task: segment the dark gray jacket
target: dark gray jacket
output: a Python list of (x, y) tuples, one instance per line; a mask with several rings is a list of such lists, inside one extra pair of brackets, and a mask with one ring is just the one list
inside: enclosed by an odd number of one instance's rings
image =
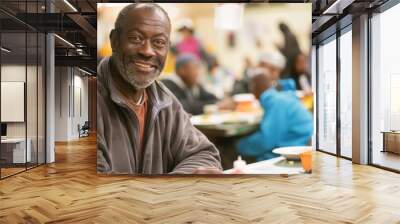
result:
[(113, 83), (111, 78), (109, 58), (105, 58), (98, 66), (97, 113), (97, 171), (103, 173), (144, 174), (162, 174), (166, 173), (179, 174), (192, 173), (197, 167), (213, 167), (221, 169), (219, 152), (213, 144), (199, 131), (191, 123), (189, 117), (173, 94), (160, 82), (156, 81), (146, 89), (148, 97), (148, 104), (143, 151), (140, 153), (139, 144), (138, 119), (133, 111), (129, 109), (120, 92)]

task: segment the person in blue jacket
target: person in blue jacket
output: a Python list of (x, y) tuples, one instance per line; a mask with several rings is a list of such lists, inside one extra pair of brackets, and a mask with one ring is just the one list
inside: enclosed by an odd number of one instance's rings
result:
[(270, 73), (273, 83), (273, 87), (274, 85), (278, 91), (296, 91), (296, 84), (295, 80), (291, 78), (281, 79), (282, 72), (285, 67), (286, 64), (286, 60), (284, 56), (278, 52), (269, 52), (261, 55), (259, 61), (259, 66), (267, 69), (271, 72)]
[(253, 76), (250, 84), (252, 93), (256, 96), (264, 110), (264, 114), (258, 131), (240, 140), (236, 147), (239, 154), (246, 156), (256, 157), (257, 161), (273, 158), (278, 156), (271, 151), (277, 147), (298, 146), (307, 146), (313, 132), (313, 119), (312, 115), (301, 103), (293, 91), (277, 91), (273, 84), (272, 74), (264, 68), (257, 68), (258, 73)]

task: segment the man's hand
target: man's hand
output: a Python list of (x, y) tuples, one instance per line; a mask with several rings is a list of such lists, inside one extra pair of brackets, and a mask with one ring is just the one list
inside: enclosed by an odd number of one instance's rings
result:
[(220, 170), (216, 168), (212, 167), (199, 167), (201, 168), (197, 168), (193, 173), (194, 174), (222, 174), (224, 173)]

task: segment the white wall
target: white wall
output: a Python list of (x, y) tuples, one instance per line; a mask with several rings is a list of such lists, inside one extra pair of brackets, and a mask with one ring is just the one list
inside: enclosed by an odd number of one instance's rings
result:
[(88, 119), (88, 78), (81, 75), (84, 74), (75, 68), (67, 67), (56, 67), (56, 78), (55, 109), (55, 141), (67, 141), (79, 138), (78, 128), (78, 124), (83, 125)]
[[(25, 77), (27, 68), (28, 74), (31, 74), (31, 71), (36, 68), (32, 66), (25, 67), (25, 65), (10, 64), (8, 65), (2, 65), (1, 68), (1, 81), (6, 81), (4, 82), (11, 81), (26, 82)], [(25, 122), (7, 122), (7, 137), (25, 137)], [(33, 93), (27, 93), (28, 97), (32, 97), (35, 96), (36, 98), (36, 91)], [(1, 108), (1, 110), (7, 110), (7, 108)], [(28, 118), (29, 122), (31, 119), (29, 116)]]
[(68, 91), (70, 81), (69, 72), (69, 67), (56, 67), (55, 70), (55, 141), (68, 141), (68, 123), (69, 111), (68, 113), (69, 104), (68, 102), (69, 98), (68, 94), (69, 90)]

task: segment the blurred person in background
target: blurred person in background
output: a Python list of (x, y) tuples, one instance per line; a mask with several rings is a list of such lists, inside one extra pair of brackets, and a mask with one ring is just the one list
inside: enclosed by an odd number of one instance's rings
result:
[(181, 103), (186, 112), (194, 115), (198, 115), (204, 113), (203, 109), (205, 105), (216, 104), (221, 109), (235, 106), (231, 106), (232, 102), (228, 99), (219, 102), (216, 96), (209, 92), (205, 90), (203, 86), (199, 83), (200, 69), (200, 63), (199, 59), (195, 56), (191, 54), (183, 54), (178, 56), (176, 60), (175, 70), (175, 74), (162, 80), (162, 81)]
[(279, 50), (283, 55), (286, 59), (286, 64), (284, 68), (282, 70), (282, 74), (283, 74), (282, 78), (293, 78), (290, 73), (294, 63), (296, 56), (301, 52), (297, 38), (294, 34), (290, 29), (287, 24), (286, 24), (282, 22), (280, 23), (279, 24), (279, 29), (284, 37), (284, 41), (283, 46), (277, 46)]
[(249, 72), (253, 66), (253, 64), (250, 58), (249, 57), (245, 57), (243, 60), (244, 62), (244, 66), (241, 78), (236, 80), (235, 81), (233, 86), (232, 95), (243, 93), (249, 93), (250, 91), (249, 85), (250, 81), (250, 76)]
[(209, 92), (215, 95), (218, 99), (222, 99), (227, 96), (229, 96), (232, 92), (232, 90), (235, 79), (234, 75), (226, 68), (219, 64), (218, 59), (214, 56), (209, 56), (209, 62), (207, 70), (209, 72), (204, 76), (202, 77), (201, 81), (205, 89)]
[(308, 67), (308, 56), (303, 53), (299, 53), (295, 58), (295, 62), (292, 69), (291, 73), (296, 83), (297, 90), (303, 90), (306, 95), (311, 93), (312, 92), (311, 85), (311, 79)]
[(195, 31), (194, 26), (192, 20), (188, 19), (183, 19), (185, 20), (180, 21), (180, 24), (178, 24), (178, 34), (179, 32), (180, 39), (177, 43), (173, 44), (171, 48), (171, 52), (176, 56), (178, 56), (182, 54), (186, 54), (186, 53), (194, 55), (196, 58), (200, 59), (208, 64), (209, 57), (202, 43), (195, 35)]
[(286, 64), (286, 60), (284, 56), (278, 52), (269, 52), (261, 55), (260, 58), (259, 62), (259, 66), (267, 69), (270, 73), (274, 87), (279, 91), (295, 91), (296, 89), (296, 84), (294, 80), (290, 78), (282, 79), (281, 80), (281, 76)]
[(211, 93), (205, 90), (198, 80), (200, 73), (200, 62), (198, 58), (192, 54), (186, 53), (178, 56), (176, 60), (175, 69), (175, 74), (162, 80), (164, 84), (177, 98), (181, 103), (186, 112), (191, 114), (196, 115), (203, 113), (203, 106), (210, 104), (215, 104), (217, 101), (217, 97)]
[(313, 132), (313, 119), (312, 115), (301, 103), (293, 91), (277, 91), (274, 85), (274, 79), (272, 73), (268, 70), (259, 66), (255, 70), (251, 80), (250, 87), (252, 92), (259, 101), (264, 110), (264, 114), (258, 131), (240, 140), (236, 147), (239, 154), (246, 156), (256, 157), (257, 161), (270, 159), (279, 156), (272, 152), (273, 148), (292, 146), (306, 146), (310, 140)]

